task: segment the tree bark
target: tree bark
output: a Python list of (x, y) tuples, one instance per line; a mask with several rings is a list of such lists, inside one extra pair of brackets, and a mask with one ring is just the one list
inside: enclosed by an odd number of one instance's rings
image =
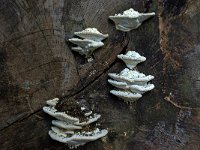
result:
[[(108, 128), (109, 132), (107, 137), (97, 141), (89, 143), (77, 149), (92, 150), (105, 150), (110, 149), (114, 150), (151, 149), (191, 149), (196, 150), (200, 149), (200, 76), (200, 9), (200, 2), (193, 0), (79, 0), (0, 0), (0, 78), (0, 149), (68, 149), (65, 145), (51, 140), (48, 135), (52, 118), (41, 112), (46, 100), (61, 96), (63, 105), (70, 99), (77, 101), (84, 99), (94, 108), (95, 112), (102, 114), (100, 122), (103, 128)], [(130, 50), (134, 50), (146, 57), (147, 61), (138, 66), (138, 71), (156, 76), (153, 82), (155, 86), (154, 90), (146, 94), (139, 100), (130, 106), (108, 92), (113, 88), (107, 82), (109, 72), (120, 72), (126, 65), (115, 56), (121, 53), (125, 53)], [(104, 41), (105, 45), (93, 53), (94, 61), (87, 63), (85, 58), (70, 50), (71, 45), (67, 40), (72, 37), (74, 32), (82, 30), (88, 27), (94, 27), (103, 33), (108, 33), (110, 37)], [(156, 16), (145, 22), (136, 30), (126, 33), (116, 30), (113, 22), (107, 17), (128, 9), (131, 7), (140, 12), (156, 12)]]

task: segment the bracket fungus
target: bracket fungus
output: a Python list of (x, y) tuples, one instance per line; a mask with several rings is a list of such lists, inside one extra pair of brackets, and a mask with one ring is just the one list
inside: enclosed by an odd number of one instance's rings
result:
[(115, 80), (118, 81), (124, 82), (128, 84), (144, 85), (145, 84), (151, 80), (155, 78), (153, 77), (155, 76), (149, 75), (146, 76), (146, 75), (135, 70), (131, 70), (127, 68), (126, 68), (123, 70), (118, 74), (114, 73), (110, 73), (108, 74), (109, 76), (110, 77)]
[(86, 55), (86, 57), (90, 55), (91, 55), (92, 52), (98, 48), (103, 46), (104, 44), (103, 42), (99, 41), (95, 41), (87, 39), (71, 38), (73, 39), (69, 39), (69, 41), (79, 46), (75, 47), (72, 47), (72, 51), (73, 50), (77, 52), (82, 55)]
[(79, 146), (85, 145), (86, 143), (97, 140), (107, 135), (108, 131), (104, 129), (103, 130), (99, 130), (98, 128), (94, 130), (87, 132), (81, 132), (71, 133), (67, 133), (63, 131), (61, 131), (55, 128), (51, 128), (53, 129), (49, 131), (49, 135), (52, 139), (62, 143), (66, 144), (71, 148), (77, 148)]
[(103, 137), (109, 132), (105, 129), (100, 130), (95, 123), (101, 116), (102, 115), (94, 113), (90, 110), (85, 108), (85, 106), (79, 106), (79, 104), (75, 102), (71, 101), (70, 100), (70, 104), (66, 107), (70, 107), (64, 111), (62, 110), (58, 110), (57, 105), (59, 100), (60, 99), (56, 98), (52, 100), (49, 100), (46, 102), (48, 106), (44, 106), (43, 109), (44, 112), (57, 119), (58, 120), (52, 120), (52, 126), (50, 131), (48, 132), (50, 137), (54, 140), (63, 143), (67, 145), (71, 148), (76, 148), (89, 142), (94, 141)]
[(95, 50), (103, 46), (105, 44), (101, 41), (108, 37), (108, 34), (103, 34), (99, 32), (96, 28), (86, 28), (85, 30), (78, 32), (73, 33), (80, 38), (73, 38), (69, 39), (69, 41), (78, 46), (76, 47), (72, 47), (72, 50), (77, 52), (81, 55), (86, 55), (84, 56), (89, 57), (93, 52)]
[(137, 10), (136, 12), (133, 8), (129, 8), (131, 9), (125, 11), (121, 14), (122, 13), (116, 14), (113, 16), (109, 16), (110, 19), (114, 21), (116, 25), (116, 29), (119, 30), (126, 32), (127, 32), (133, 29), (137, 29), (142, 23), (142, 22), (155, 15), (155, 13), (154, 12), (150, 13), (139, 13)]
[(123, 69), (119, 74), (115, 73), (109, 73), (108, 76), (113, 79), (108, 79), (108, 83), (109, 83), (120, 90), (111, 90), (110, 93), (122, 99), (127, 102), (133, 102), (137, 100), (143, 96), (141, 95), (153, 89), (154, 89), (154, 84), (149, 84), (148, 82), (155, 78), (151, 75), (146, 75), (136, 70), (131, 70), (135, 68), (138, 63), (143, 62), (147, 59), (146, 58), (142, 56), (138, 55), (140, 54), (134, 51), (130, 51), (125, 55), (122, 54), (118, 55), (118, 58), (122, 59), (126, 64), (128, 68)]
[(108, 78), (108, 82), (112, 85), (117, 88), (126, 90), (130, 89), (131, 92), (135, 93), (144, 94), (144, 93), (149, 91), (153, 89), (154, 89), (155, 85), (154, 87), (154, 84), (150, 84), (138, 85), (130, 84), (125, 82), (121, 82), (109, 79)]
[(154, 87), (154, 84), (146, 84), (144, 85), (133, 85), (129, 86), (130, 90), (135, 93), (144, 94), (144, 93), (149, 91), (153, 89), (154, 89), (155, 85)]
[(80, 37), (80, 38), (93, 40), (96, 41), (101, 41), (108, 37), (108, 34), (103, 34), (99, 32), (96, 28), (86, 28), (85, 30), (73, 33), (75, 34), (75, 35)]
[(142, 97), (142, 95), (138, 93), (134, 93), (127, 91), (123, 91), (111, 90), (110, 93), (118, 97), (123, 99), (127, 102), (133, 102), (137, 100)]
[(121, 54), (117, 56), (117, 57), (125, 62), (127, 67), (131, 69), (134, 69), (132, 68), (136, 67), (136, 65), (147, 60), (146, 59), (144, 56), (142, 56), (138, 53), (134, 51), (128, 51), (125, 55)]
[(46, 104), (50, 106), (56, 106), (59, 101), (59, 99), (58, 98), (54, 98), (54, 99), (46, 101)]
[(79, 122), (79, 119), (66, 114), (65, 112), (60, 112), (55, 108), (51, 106), (44, 106), (43, 109), (43, 111), (51, 116), (56, 118), (56, 119), (64, 121), (68, 123), (72, 123)]
[(73, 130), (78, 129), (82, 129), (82, 127), (80, 126), (75, 125), (68, 123), (64, 121), (58, 120), (52, 120), (52, 125), (53, 125), (59, 128)]
[(128, 89), (129, 87), (127, 83), (126, 82), (122, 82), (110, 79), (108, 79), (108, 82), (112, 85), (120, 89)]

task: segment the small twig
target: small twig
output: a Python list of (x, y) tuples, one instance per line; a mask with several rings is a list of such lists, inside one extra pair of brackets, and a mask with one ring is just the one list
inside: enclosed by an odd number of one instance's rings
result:
[(174, 98), (172, 94), (170, 92), (170, 95), (165, 97), (164, 100), (168, 101), (170, 103), (176, 107), (176, 108), (183, 109), (196, 110), (200, 110), (200, 108), (195, 108), (184, 106), (179, 105), (170, 99), (173, 98)]

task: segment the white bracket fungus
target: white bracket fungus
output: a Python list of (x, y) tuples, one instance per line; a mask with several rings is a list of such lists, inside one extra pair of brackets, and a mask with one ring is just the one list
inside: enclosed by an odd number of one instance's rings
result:
[(73, 33), (77, 36), (81, 37), (80, 38), (93, 40), (96, 41), (101, 41), (108, 37), (108, 34), (103, 34), (99, 32), (96, 28), (86, 28), (85, 30), (78, 32)]
[(72, 47), (72, 51), (73, 50), (77, 52), (82, 55), (86, 55), (86, 57), (90, 55), (91, 55), (92, 52), (98, 48), (103, 46), (104, 44), (103, 42), (99, 41), (95, 41), (87, 39), (71, 38), (73, 39), (69, 39), (69, 41), (79, 46), (77, 47)]
[(68, 123), (72, 123), (79, 122), (79, 119), (68, 115), (64, 112), (58, 112), (57, 109), (53, 108), (55, 107), (48, 106), (44, 106), (43, 109), (43, 111), (51, 116), (56, 118), (56, 119), (64, 121)]
[(52, 125), (53, 125), (59, 128), (71, 130), (79, 129), (83, 129), (81, 128), (83, 127), (75, 125), (68, 123), (64, 121), (58, 120), (52, 120)]
[[(96, 140), (105, 136), (108, 132), (106, 129), (100, 130), (97, 127), (93, 126), (88, 126), (96, 121), (102, 116), (98, 114), (93, 114), (92, 111), (87, 110), (85, 107), (80, 107), (80, 110), (77, 110), (83, 113), (83, 115), (81, 115), (85, 118), (79, 118), (78, 116), (74, 116), (68, 115), (69, 111), (69, 110), (67, 110), (63, 112), (64, 111), (59, 111), (56, 109), (56, 105), (60, 99), (56, 98), (52, 100), (48, 100), (46, 103), (50, 106), (44, 106), (42, 110), (51, 116), (54, 117), (59, 120), (52, 120), (52, 126), (50, 132), (49, 130), (49, 135), (52, 139), (62, 143), (64, 143), (70, 147), (71, 148), (76, 148), (89, 142)], [(77, 107), (72, 106), (71, 110), (77, 109)]]
[(130, 85), (129, 87), (131, 91), (135, 93), (144, 94), (144, 93), (149, 91), (153, 89), (154, 89), (155, 85), (154, 87), (154, 84), (147, 84), (145, 85)]
[(118, 81), (125, 82), (129, 84), (143, 85), (150, 81), (150, 80), (154, 79), (154, 76), (150, 75), (147, 75), (146, 77), (146, 75), (135, 70), (131, 70), (127, 68), (126, 68), (123, 70), (118, 74), (114, 73), (110, 73), (108, 74), (109, 76), (110, 77), (115, 80)]
[(72, 38), (68, 40), (71, 42), (77, 45), (77, 47), (72, 47), (72, 50), (77, 52), (82, 55), (86, 55), (84, 56), (89, 57), (93, 52), (95, 50), (103, 46), (105, 44), (102, 42), (101, 41), (108, 37), (108, 34), (103, 34), (99, 32), (96, 28), (87, 28), (84, 30), (79, 32), (75, 32), (74, 34), (83, 39), (76, 38)]
[(142, 62), (146, 61), (146, 58), (142, 56), (138, 53), (134, 51), (128, 51), (126, 54), (126, 55), (121, 54), (117, 56), (117, 57), (125, 62), (127, 67), (131, 69), (134, 69), (132, 68), (136, 67), (136, 65)]
[(58, 98), (54, 98), (54, 99), (46, 101), (46, 104), (50, 106), (56, 106), (56, 105), (59, 101), (59, 99)]
[(91, 114), (88, 118), (87, 116), (87, 121), (81, 122), (76, 122), (75, 125), (84, 126), (85, 126), (97, 121), (101, 116), (100, 114), (95, 114), (92, 116)]
[(155, 15), (154, 11), (153, 13), (138, 13), (140, 12), (136, 11), (132, 8), (129, 8), (131, 9), (125, 11), (121, 14), (116, 14), (113, 16), (109, 16), (110, 19), (114, 21), (116, 25), (116, 29), (119, 30), (126, 32), (127, 32), (133, 29), (137, 29), (142, 23), (142, 22)]
[(92, 111), (90, 111), (84, 114), (86, 117), (87, 117), (91, 115), (92, 113)]
[(99, 130), (98, 128), (92, 131), (88, 132), (79, 132), (72, 134), (68, 134), (62, 131), (58, 130), (54, 128), (51, 128), (53, 129), (49, 131), (49, 134), (51, 138), (62, 143), (68, 144), (67, 145), (71, 148), (77, 148), (77, 147), (85, 144), (89, 142), (94, 141), (107, 135), (108, 131), (106, 130)]
[(127, 102), (133, 102), (137, 100), (142, 97), (142, 95), (138, 93), (134, 93), (127, 91), (123, 91), (111, 90), (110, 93), (118, 97), (123, 99)]
[(108, 82), (112, 85), (118, 88), (123, 89), (129, 89), (129, 87), (127, 83), (126, 82), (122, 82), (109, 79), (108, 78)]
[(140, 85), (128, 84), (125, 82), (121, 82), (109, 79), (108, 78), (108, 82), (115, 87), (120, 89), (129, 90), (134, 93), (144, 94), (144, 93), (149, 91), (153, 89), (154, 89), (154, 84), (148, 84)]
[(142, 56), (138, 55), (140, 54), (134, 51), (128, 51), (126, 55), (120, 54), (122, 55), (118, 55), (118, 58), (123, 60), (130, 69), (126, 68), (119, 73), (120, 74), (113, 73), (109, 73), (108, 76), (113, 79), (108, 79), (108, 82), (115, 87), (123, 90), (111, 90), (110, 93), (118, 97), (123, 99), (127, 102), (133, 102), (137, 100), (142, 97), (141, 93), (142, 94), (153, 89), (154, 89), (154, 84), (149, 84), (148, 82), (153, 79), (154, 79), (154, 76), (150, 75), (146, 76), (146, 75), (135, 70), (130, 70), (133, 69), (134, 69), (138, 63), (143, 62), (147, 59), (146, 58)]

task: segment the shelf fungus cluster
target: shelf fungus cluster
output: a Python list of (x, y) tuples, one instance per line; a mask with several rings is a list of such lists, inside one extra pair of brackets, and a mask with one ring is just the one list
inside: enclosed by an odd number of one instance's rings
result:
[(135, 70), (136, 65), (146, 60), (146, 58), (142, 56), (140, 56), (140, 54), (134, 51), (130, 51), (125, 55), (122, 54), (118, 55), (118, 59), (119, 58), (125, 62), (127, 67), (118, 74), (116, 73), (109, 73), (108, 76), (113, 79), (108, 79), (108, 82), (115, 87), (119, 89), (120, 90), (111, 90), (110, 93), (122, 99), (127, 102), (133, 102), (137, 100), (143, 96), (141, 95), (153, 89), (154, 89), (154, 84), (151, 84), (148, 82), (155, 78), (151, 75), (146, 75)]
[(103, 34), (99, 32), (96, 28), (86, 28), (85, 30), (78, 32), (73, 33), (80, 38), (73, 38), (69, 39), (69, 41), (78, 46), (74, 47), (72, 47), (72, 50), (77, 52), (82, 55), (86, 55), (84, 56), (89, 57), (93, 52), (95, 50), (103, 46), (105, 44), (101, 41), (108, 37), (108, 34)]
[(144, 21), (155, 15), (155, 13), (154, 12), (150, 13), (138, 13), (140, 12), (136, 11), (132, 8), (129, 8), (131, 9), (125, 11), (121, 14), (116, 14), (113, 16), (109, 16), (109, 18), (115, 22), (116, 28), (117, 30), (121, 30), (122, 31), (127, 32), (133, 29), (137, 29), (142, 23)]
[(68, 104), (68, 105), (63, 108), (59, 108), (58, 104), (59, 100), (58, 98), (53, 98), (55, 99), (49, 100), (46, 102), (47, 106), (44, 106), (43, 109), (44, 112), (55, 118), (55, 120), (52, 120), (52, 126), (48, 133), (51, 138), (56, 141), (63, 143), (67, 145), (71, 148), (76, 148), (89, 142), (94, 141), (101, 138), (105, 136), (109, 132), (105, 129), (99, 129), (97, 124), (95, 122), (102, 116), (100, 115), (92, 112), (87, 105), (84, 105), (77, 102), (71, 101)]

